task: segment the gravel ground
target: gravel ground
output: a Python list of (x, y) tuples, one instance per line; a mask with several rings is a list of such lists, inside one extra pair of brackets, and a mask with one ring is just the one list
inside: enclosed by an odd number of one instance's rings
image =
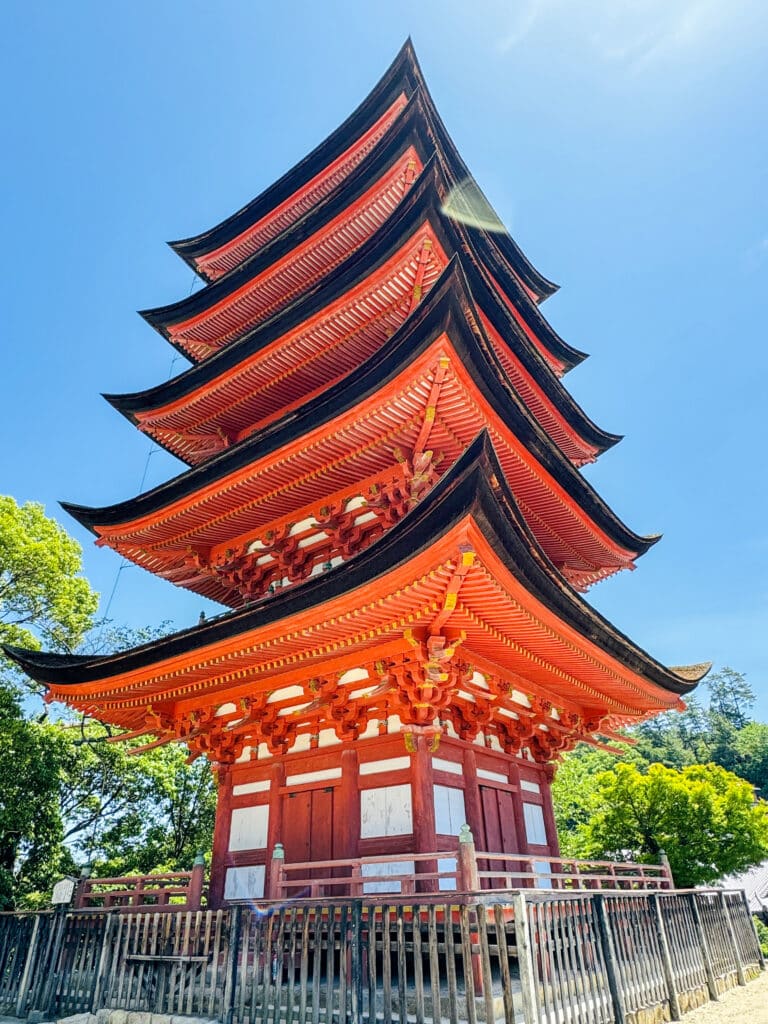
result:
[(747, 987), (738, 987), (730, 990), (721, 997), (719, 1002), (711, 1002), (683, 1016), (682, 1021), (686, 1024), (749, 1024), (768, 1024), (768, 972), (763, 972), (758, 978), (748, 983)]

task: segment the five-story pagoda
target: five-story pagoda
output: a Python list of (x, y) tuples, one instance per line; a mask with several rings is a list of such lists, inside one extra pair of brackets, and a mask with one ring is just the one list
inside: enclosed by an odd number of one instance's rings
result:
[(565, 390), (559, 378), (584, 357), (555, 334), (538, 307), (554, 290), (493, 220), (435, 110), (409, 42), (378, 85), (344, 124), (277, 183), (215, 229), (172, 246), (207, 283), (187, 299), (142, 315), (193, 363), (182, 375), (144, 392), (108, 398), (140, 430), (188, 464), (187, 472), (134, 499), (104, 508), (65, 507), (105, 545), (157, 575), (231, 607), (222, 616), (141, 647), (107, 657), (67, 657), (16, 650), (8, 652), (59, 701), (120, 728), (142, 748), (179, 740), (218, 768), (219, 798), (211, 882), (211, 901), (262, 896), (274, 845), (282, 842), (289, 862), (450, 849), (465, 821), (485, 851), (557, 854), (549, 788), (555, 758), (581, 739), (603, 745), (619, 727), (676, 706), (706, 668), (666, 669), (615, 629), (578, 595), (590, 585), (634, 563), (658, 538), (639, 536), (622, 523), (577, 471), (619, 439), (595, 426)]

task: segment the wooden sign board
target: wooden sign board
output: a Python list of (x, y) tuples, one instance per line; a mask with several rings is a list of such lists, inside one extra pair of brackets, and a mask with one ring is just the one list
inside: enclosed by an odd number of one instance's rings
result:
[(74, 879), (70, 878), (65, 878), (56, 883), (53, 889), (51, 901), (54, 905), (67, 904), (71, 902), (73, 897), (76, 883)]

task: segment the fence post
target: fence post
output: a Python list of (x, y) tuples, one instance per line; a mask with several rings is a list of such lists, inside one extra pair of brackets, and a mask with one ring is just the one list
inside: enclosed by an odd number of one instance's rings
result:
[(285, 851), (282, 843), (276, 843), (273, 849), (271, 867), (270, 867), (267, 898), (273, 900), (283, 899), (283, 886), (285, 874)]
[(615, 945), (610, 923), (605, 908), (604, 902), (605, 896), (601, 893), (596, 893), (593, 898), (597, 921), (603, 953), (609, 989), (613, 1005), (615, 1024), (624, 1024), (626, 1015), (620, 976), (619, 977)]
[(57, 975), (56, 971), (64, 936), (69, 908), (64, 905), (59, 905), (54, 912), (55, 918), (53, 929), (53, 940), (50, 948), (50, 959), (46, 965), (40, 965), (40, 970), (47, 971), (47, 979), (42, 995), (40, 1009), (48, 1016), (52, 1016), (55, 1011)]
[(758, 953), (759, 966), (762, 971), (766, 971), (766, 963), (759, 940), (755, 926), (752, 913), (749, 907), (748, 899), (747, 898), (746, 893), (742, 888), (741, 895), (750, 925), (754, 934)]
[(363, 960), (362, 937), (363, 932), (362, 925), (362, 900), (356, 899), (352, 903), (351, 964), (352, 998), (352, 1021), (362, 1021), (363, 1011)]
[(91, 1013), (95, 1014), (104, 989), (104, 984), (110, 972), (111, 964), (111, 945), (112, 935), (117, 918), (117, 910), (108, 914), (105, 928), (102, 939), (102, 945), (97, 972), (91, 1009)]
[(649, 895), (648, 899), (653, 909), (657, 934), (661, 951), (663, 970), (669, 1001), (671, 1016), (673, 1020), (681, 1020), (681, 1014), (680, 1006), (676, 988), (668, 940), (658, 894), (654, 893)]
[(699, 941), (702, 957), (704, 962), (710, 999), (714, 1001), (720, 1000), (708, 941), (699, 910), (696, 893), (689, 893), (688, 898)]
[(195, 857), (188, 887), (187, 898), (187, 910), (194, 911), (201, 909), (202, 897), (205, 875), (205, 861), (202, 852), (198, 851)]
[(734, 958), (736, 965), (737, 978), (739, 986), (746, 986), (747, 981), (742, 962), (740, 952), (736, 942), (736, 939), (724, 891), (720, 889), (720, 900), (730, 940), (734, 953)]
[(510, 896), (514, 914), (515, 936), (515, 942), (517, 950), (523, 1011), (524, 1024), (538, 1024), (536, 985), (532, 952), (532, 947), (524, 892), (518, 891)]
[(465, 824), (460, 827), (458, 839), (459, 843), (458, 852), (458, 879), (460, 891), (469, 892), (479, 892), (480, 888), (474, 838), (469, 826)]
[(674, 889), (674, 879), (672, 874), (670, 862), (665, 850), (661, 849), (659, 852), (660, 864), (664, 870), (667, 880), (667, 887), (670, 889)]
[[(241, 919), (241, 907), (237, 905), (232, 905), (229, 910), (230, 917), (228, 935), (228, 945), (225, 963), (225, 970), (222, 1015), (225, 1024), (232, 1024), (234, 1012), (236, 989)], [(246, 958), (248, 951), (246, 947), (245, 954)]]
[(30, 986), (32, 967), (36, 954), (39, 940), (41, 916), (38, 912), (35, 916), (31, 935), (18, 992), (15, 1013), (16, 1017), (26, 1017), (24, 1006)]

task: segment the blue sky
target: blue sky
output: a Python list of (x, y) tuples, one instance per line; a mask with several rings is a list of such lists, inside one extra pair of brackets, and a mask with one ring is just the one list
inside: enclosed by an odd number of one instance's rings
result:
[[(184, 297), (193, 285), (193, 273), (162, 243), (206, 229), (253, 197), (327, 135), (364, 97), (411, 33), (434, 99), (465, 160), (512, 233), (540, 270), (562, 287), (543, 309), (559, 333), (592, 356), (566, 378), (568, 387), (598, 425), (627, 437), (585, 473), (631, 528), (665, 535), (637, 568), (591, 590), (590, 600), (617, 625), (667, 664), (709, 659), (747, 672), (768, 718), (766, 623), (768, 548), (765, 471), (766, 285), (768, 278), (767, 8), (758, 0), (519, 1), (353, 3), (169, 2), (34, 4), (6, 0), (0, 16), (2, 267), (0, 278), (3, 352), (0, 492), (41, 502), (84, 544), (86, 573), (107, 600), (120, 562), (57, 508), (58, 499), (98, 505), (120, 500), (153, 485), (182, 468), (143, 439), (98, 394), (147, 388), (187, 365), (134, 311)], [(131, 567), (121, 573), (109, 614), (135, 626), (170, 618), (180, 627), (195, 622), (204, 602)]]

